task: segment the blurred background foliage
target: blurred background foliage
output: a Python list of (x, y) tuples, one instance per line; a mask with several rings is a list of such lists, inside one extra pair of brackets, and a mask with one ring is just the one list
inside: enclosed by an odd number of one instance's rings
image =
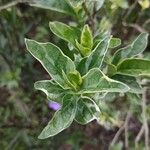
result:
[[(7, 9), (0, 10), (0, 149), (11, 150), (47, 149), (54, 150), (58, 149), (63, 150), (76, 150), (80, 149), (87, 150), (93, 150), (108, 149), (109, 144), (115, 135), (121, 122), (117, 119), (119, 117), (128, 111), (128, 102), (123, 101), (124, 97), (120, 96), (114, 101), (116, 95), (111, 95), (105, 98), (100, 104), (106, 113), (101, 114), (101, 124), (99, 124), (95, 121), (85, 126), (81, 126), (74, 123), (70, 128), (56, 136), (45, 140), (40, 140), (36, 138), (40, 132), (50, 119), (54, 112), (48, 107), (48, 103), (45, 96), (40, 92), (34, 90), (33, 83), (38, 80), (45, 79), (49, 79), (48, 75), (41, 66), (26, 50), (24, 42), (25, 37), (34, 39), (38, 41), (45, 42), (49, 41), (56, 44), (63, 50), (65, 54), (71, 57), (72, 53), (68, 49), (67, 43), (59, 39), (50, 32), (48, 22), (56, 20), (70, 24), (76, 24), (76, 19), (62, 13), (60, 13), (50, 10), (33, 7), (31, 7), (26, 3), (19, 3), (14, 6)], [(110, 29), (113, 37), (118, 37), (122, 39), (122, 44), (130, 43), (140, 32), (150, 32), (150, 0), (105, 0), (104, 4), (101, 9), (97, 8), (97, 21), (96, 26), (102, 33)], [(135, 111), (135, 117), (130, 120), (129, 133), (129, 140), (131, 148), (134, 147), (135, 138), (141, 127), (140, 117), (141, 113), (141, 109), (137, 100), (137, 98), (130, 97), (126, 99), (133, 102), (133, 108)], [(83, 19), (84, 14), (76, 1), (70, 1), (70, 2), (80, 14), (79, 22), (81, 27), (87, 19)], [(119, 150), (123, 148), (123, 133), (119, 139), (120, 142), (114, 146), (113, 150)], [(150, 41), (145, 54), (145, 58), (150, 59), (150, 55), (149, 51), (150, 45)], [(9, 2), (9, 0), (0, 0), (0, 7)], [(150, 102), (149, 100), (147, 110), (148, 118), (150, 118)], [(120, 114), (120, 112), (111, 110), (119, 108), (121, 105), (123, 114)], [(139, 145), (139, 149), (144, 149), (144, 143), (142, 139)], [(105, 124), (106, 128), (100, 126)], [(101, 7), (101, 3), (96, 7)], [(147, 97), (150, 99), (149, 92)], [(135, 104), (137, 104), (136, 111), (135, 108)], [(91, 6), (89, 0), (89, 5), (86, 6)], [(114, 128), (111, 127), (113, 123)]]

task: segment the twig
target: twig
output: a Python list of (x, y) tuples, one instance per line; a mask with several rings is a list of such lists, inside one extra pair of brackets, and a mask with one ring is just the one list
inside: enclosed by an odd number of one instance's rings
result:
[(142, 125), (142, 126), (137, 136), (136, 135), (135, 143), (135, 147), (137, 150), (138, 146), (138, 143), (140, 140), (144, 132), (144, 125)]
[(124, 123), (119, 129), (113, 139), (110, 145), (110, 147), (111, 147), (116, 143), (118, 139), (121, 134), (125, 129), (126, 127), (126, 135), (125, 140), (128, 146), (128, 141), (127, 143), (128, 139), (128, 135), (127, 131), (128, 131), (127, 127), (129, 120), (131, 116), (131, 111), (129, 111), (127, 115)]
[(119, 128), (119, 129), (115, 135), (110, 145), (110, 147), (114, 145), (117, 141), (119, 137), (123, 131), (125, 127), (124, 124)]
[(143, 32), (149, 32), (137, 24), (131, 23), (128, 24), (124, 22), (123, 21), (123, 25), (126, 26), (135, 28), (136, 30), (142, 33)]
[(143, 25), (143, 27), (147, 27), (145, 26), (150, 23), (150, 19), (148, 19), (148, 21), (147, 19)]
[(128, 124), (132, 114), (131, 111), (129, 111), (125, 121), (125, 125), (124, 123), (125, 127), (125, 148), (128, 149), (129, 148), (128, 135)]
[(86, 1), (85, 0), (82, 4), (82, 6), (85, 12), (88, 17), (88, 24), (91, 26), (93, 34), (94, 34), (95, 30), (95, 25), (96, 23), (95, 24), (96, 20), (96, 12), (97, 14), (96, 8), (96, 4), (94, 0), (94, 2), (93, 13), (91, 14), (88, 9), (86, 5)]
[(90, 19), (91, 15), (87, 8), (86, 3), (87, 2), (83, 2), (82, 5), (83, 8), (86, 14)]
[(125, 21), (128, 16), (129, 16), (136, 6), (138, 2), (138, 0), (136, 0), (129, 8), (129, 9), (123, 18), (124, 18)]
[(143, 88), (142, 103), (142, 111), (143, 123), (145, 134), (144, 133), (145, 137), (145, 149), (148, 150), (149, 150), (149, 129), (147, 120), (146, 111), (146, 103), (147, 99), (146, 96), (147, 88), (145, 87)]

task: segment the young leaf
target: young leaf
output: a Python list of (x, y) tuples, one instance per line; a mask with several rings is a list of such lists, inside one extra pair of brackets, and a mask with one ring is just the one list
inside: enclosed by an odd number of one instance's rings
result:
[(93, 38), (92, 33), (88, 25), (85, 25), (82, 31), (80, 41), (82, 46), (86, 47), (90, 49), (92, 49), (93, 43)]
[(82, 75), (83, 75), (89, 71), (90, 69), (95, 68), (100, 68), (102, 64), (104, 58), (106, 54), (110, 40), (110, 38), (109, 37), (105, 38), (102, 42), (101, 40), (96, 47), (89, 56), (82, 59), (77, 68), (78, 70), (81, 74)]
[(63, 78), (65, 82), (66, 82), (69, 87), (71, 87), (71, 89), (74, 89), (72, 90), (77, 91), (77, 87), (73, 84), (65, 73), (66, 72), (62, 71)]
[(77, 109), (75, 119), (77, 122), (83, 125), (88, 123), (94, 120), (95, 119), (96, 119), (95, 115), (93, 114), (97, 113), (97, 111), (93, 102), (90, 100), (86, 98), (82, 98), (78, 101), (77, 105)]
[(59, 48), (51, 43), (39, 43), (33, 40), (26, 39), (26, 45), (28, 50), (42, 65), (50, 75), (58, 84), (64, 88), (70, 88), (65, 81), (62, 74), (62, 70), (65, 74), (69, 74), (67, 73), (72, 72), (75, 70), (75, 66), (73, 62), (69, 57), (65, 56)]
[(91, 69), (84, 77), (83, 75), (83, 82), (80, 90), (79, 93), (89, 93), (106, 92), (127, 92), (129, 89), (129, 87), (123, 83), (118, 81), (113, 80), (109, 78), (100, 71), (100, 69), (96, 68)]
[(109, 48), (114, 48), (119, 46), (120, 44), (121, 46), (121, 40), (118, 38), (111, 38), (109, 46)]
[(43, 91), (47, 96), (49, 100), (52, 100), (57, 102), (62, 103), (62, 97), (65, 96), (63, 95), (68, 93), (70, 92), (61, 88), (63, 87), (61, 87), (57, 84), (50, 80), (44, 80), (40, 81), (35, 82), (34, 86), (35, 88), (35, 89)]
[(78, 89), (82, 83), (82, 78), (79, 72), (77, 71), (73, 71), (75, 72), (71, 72), (68, 74), (68, 78), (73, 85), (74, 85), (76, 89)]
[(59, 37), (66, 41), (72, 43), (70, 44), (76, 45), (75, 39), (78, 40), (79, 40), (80, 35), (80, 33), (81, 35), (80, 30), (77, 29), (77, 28), (69, 26), (63, 23), (55, 21), (56, 22), (50, 22), (49, 25), (52, 32)]
[(80, 44), (77, 39), (76, 41), (76, 45), (79, 50), (83, 56), (88, 56), (91, 52), (93, 45), (93, 38), (92, 33), (88, 25), (85, 25), (82, 31), (80, 39)]
[(117, 67), (117, 72), (118, 74), (122, 74), (134, 76), (150, 76), (150, 61), (148, 60), (140, 59), (136, 58), (134, 59), (128, 58), (130, 59), (126, 59), (120, 63)]
[(81, 6), (79, 5), (82, 5), (83, 1), (81, 0), (65, 0), (75, 9)]
[(65, 129), (70, 126), (71, 122), (72, 123), (76, 113), (77, 105), (78, 98), (74, 96), (70, 95), (67, 95), (63, 97), (63, 105), (61, 109), (56, 112), (51, 120), (48, 124), (43, 130), (41, 134), (40, 134), (38, 138), (40, 139), (44, 139), (55, 135), (59, 133)]
[(68, 3), (64, 0), (65, 1), (59, 0), (32, 0), (28, 2), (30, 3), (29, 4), (32, 6), (38, 7), (41, 8), (48, 9), (59, 12), (67, 14), (72, 16), (76, 16), (76, 15), (73, 9), (70, 5), (69, 3)]
[(122, 82), (129, 86), (130, 90), (129, 91), (130, 93), (134, 93), (141, 94), (142, 92), (142, 88), (137, 81), (135, 77), (127, 75), (115, 74), (117, 75), (112, 76), (112, 79)]
[(88, 48), (83, 46), (76, 40), (76, 45), (82, 55), (82, 56), (86, 57), (87, 56), (91, 53), (91, 49)]
[(148, 40), (148, 34), (146, 33), (141, 33), (134, 42), (130, 45), (126, 47), (119, 49), (114, 55), (114, 57), (112, 61), (113, 64), (116, 65), (122, 60), (125, 58), (128, 58), (133, 57), (143, 52), (147, 46)]

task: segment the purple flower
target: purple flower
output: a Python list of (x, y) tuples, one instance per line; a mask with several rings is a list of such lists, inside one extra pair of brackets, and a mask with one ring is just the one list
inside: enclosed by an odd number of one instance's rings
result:
[(51, 109), (55, 110), (55, 111), (61, 108), (61, 105), (60, 104), (56, 102), (51, 101), (49, 102), (48, 103), (48, 107)]

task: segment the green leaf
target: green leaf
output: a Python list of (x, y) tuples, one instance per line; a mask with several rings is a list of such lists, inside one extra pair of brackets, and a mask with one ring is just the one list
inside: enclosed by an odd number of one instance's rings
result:
[(93, 101), (92, 101), (87, 98), (82, 98), (78, 101), (77, 108), (75, 119), (77, 122), (83, 125), (88, 123), (94, 120), (95, 118), (96, 120), (96, 118), (95, 114), (100, 111), (98, 110), (97, 109)]
[(69, 26), (63, 23), (55, 21), (56, 22), (50, 22), (49, 25), (52, 32), (59, 37), (64, 40), (71, 43), (71, 44), (76, 45), (76, 44), (75, 40), (79, 40), (81, 32), (77, 28)]
[(92, 32), (89, 27), (88, 25), (85, 25), (82, 31), (80, 41), (82, 46), (86, 47), (90, 49), (92, 49), (93, 43), (93, 39)]
[(123, 75), (117, 74), (113, 76), (112, 79), (122, 82), (129, 86), (130, 90), (128, 91), (132, 93), (137, 93), (138, 94), (142, 93), (142, 88), (137, 81), (135, 77), (127, 75)]
[(65, 56), (59, 48), (51, 43), (40, 43), (33, 40), (26, 39), (26, 45), (28, 50), (42, 65), (50, 75), (61, 87), (66, 88), (70, 88), (64, 79), (63, 76), (62, 72), (64, 72), (66, 75), (70, 73), (68, 72), (72, 72), (75, 71), (75, 66), (73, 62), (69, 57)]
[(108, 62), (106, 62), (107, 64), (107, 75), (110, 77), (114, 75), (114, 73), (115, 75), (117, 71), (117, 67), (114, 65)]
[(90, 69), (95, 68), (100, 68), (102, 64), (107, 51), (110, 40), (110, 37), (105, 38), (104, 40), (100, 41), (96, 47), (89, 56), (82, 59), (77, 68), (77, 69), (81, 74), (82, 75), (83, 75), (89, 71)]
[(76, 39), (76, 45), (79, 51), (82, 55), (82, 56), (86, 57), (87, 56), (91, 53), (91, 50), (89, 48), (82, 46)]
[(69, 79), (67, 75), (66, 75), (64, 71), (62, 71), (63, 78), (65, 82), (66, 82), (69, 87), (71, 87), (71, 89), (74, 89), (72, 90), (77, 91), (77, 87), (74, 85), (72, 83)]
[(74, 85), (76, 89), (78, 89), (82, 83), (82, 78), (79, 72), (77, 71), (73, 71), (75, 72), (71, 72), (68, 74), (68, 78), (73, 85)]
[(100, 100), (105, 98), (107, 94), (107, 92), (103, 92), (99, 93), (87, 93), (81, 96), (84, 97), (85, 97), (86, 94), (86, 98), (89, 98), (90, 100), (94, 100), (94, 102), (98, 105), (100, 101)]
[(67, 90), (62, 89), (62, 87), (61, 87), (57, 84), (50, 80), (43, 80), (41, 81), (34, 82), (36, 83), (34, 85), (35, 89), (43, 91), (47, 96), (49, 100), (52, 100), (57, 102), (62, 103), (62, 98), (64, 95), (65, 94), (70, 92)]
[(134, 42), (130, 45), (126, 47), (119, 49), (114, 55), (114, 57), (112, 61), (113, 64), (116, 65), (122, 60), (125, 58), (128, 58), (133, 57), (143, 52), (147, 46), (148, 40), (148, 34), (146, 33), (141, 33)]
[[(103, 96), (105, 97), (99, 98), (99, 100), (100, 104), (102, 99), (104, 102), (104, 103), (108, 104), (106, 103), (110, 103), (116, 100), (116, 98), (120, 97), (119, 96), (119, 93), (114, 93), (108, 92), (110, 93), (107, 93)], [(128, 92), (127, 91), (127, 93), (128, 93)], [(108, 105), (108, 107), (109, 107), (109, 106)]]
[(133, 76), (150, 76), (150, 61), (148, 60), (140, 59), (136, 58), (134, 59), (128, 58), (130, 59), (126, 59), (120, 63), (117, 67), (117, 73), (119, 74), (123, 74)]
[(114, 48), (119, 46), (120, 44), (121, 46), (121, 40), (118, 38), (111, 38), (109, 46), (109, 48)]
[(75, 8), (80, 7), (78, 6), (82, 5), (83, 1), (81, 0), (67, 0), (68, 2), (68, 4), (69, 2), (71, 6)]
[(61, 1), (63, 0), (33, 0), (29, 2), (29, 5), (36, 7), (47, 9), (48, 9), (59, 12), (67, 14), (67, 15), (76, 16), (76, 15), (73, 9), (69, 3), (65, 0)]
[(79, 93), (89, 93), (106, 92), (127, 92), (129, 89), (129, 87), (123, 83), (122, 83), (118, 81), (113, 80), (109, 78), (100, 71), (100, 69), (96, 68), (91, 69), (84, 77), (83, 75), (83, 82), (80, 90)]
[(83, 28), (80, 39), (80, 44), (77, 39), (76, 41), (76, 45), (79, 50), (83, 56), (88, 56), (91, 52), (93, 45), (93, 38), (92, 33), (88, 25), (85, 25)]
[(67, 95), (63, 97), (63, 105), (61, 109), (56, 112), (51, 120), (48, 124), (43, 130), (41, 134), (40, 134), (38, 138), (40, 139), (44, 139), (55, 135), (59, 133), (65, 129), (70, 126), (71, 122), (72, 123), (76, 113), (77, 105), (78, 98), (74, 96), (70, 95)]
[(94, 47), (93, 45), (94, 49), (95, 49), (95, 48), (98, 44), (99, 43), (109, 36), (110, 36), (110, 34), (107, 30), (107, 32), (103, 32), (105, 33), (101, 32), (94, 37)]

